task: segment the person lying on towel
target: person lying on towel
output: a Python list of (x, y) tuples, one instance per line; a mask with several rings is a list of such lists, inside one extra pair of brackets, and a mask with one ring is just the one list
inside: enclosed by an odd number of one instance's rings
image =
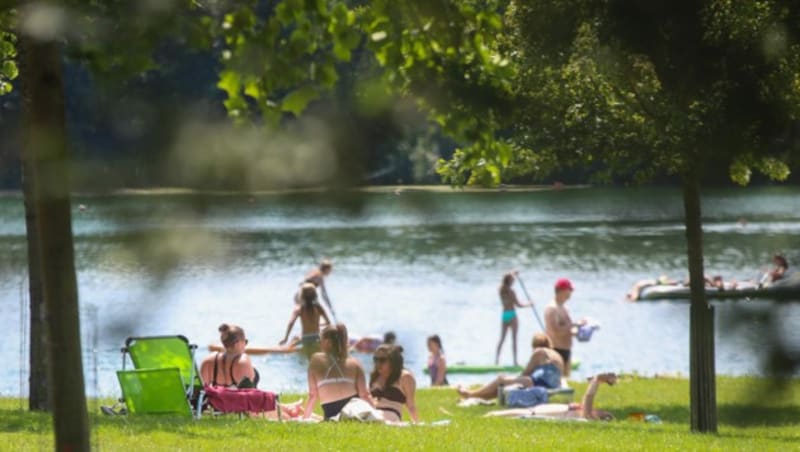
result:
[(591, 378), (589, 385), (580, 404), (572, 403), (568, 404), (552, 403), (548, 403), (537, 405), (531, 408), (522, 408), (503, 410), (498, 410), (487, 413), (486, 416), (523, 417), (529, 417), (549, 419), (580, 420), (598, 420), (609, 421), (614, 419), (613, 413), (603, 410), (595, 409), (594, 404), (594, 399), (601, 383), (606, 383), (613, 386), (617, 381), (617, 376), (613, 373), (602, 373)]

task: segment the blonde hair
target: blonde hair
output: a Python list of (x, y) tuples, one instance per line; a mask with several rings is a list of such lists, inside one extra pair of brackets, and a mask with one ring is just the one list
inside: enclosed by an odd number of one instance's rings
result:
[(549, 348), (553, 348), (551, 339), (547, 335), (543, 333), (535, 333), (533, 337), (532, 344), (533, 348), (542, 348), (540, 347)]

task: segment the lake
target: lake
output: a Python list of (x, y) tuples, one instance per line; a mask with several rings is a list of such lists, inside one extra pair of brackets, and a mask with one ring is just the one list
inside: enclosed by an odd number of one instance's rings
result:
[[(689, 305), (684, 302), (625, 302), (624, 295), (635, 281), (664, 274), (680, 278), (687, 276), (681, 191), (668, 188), (584, 188), (522, 192), (426, 192), (399, 189), (334, 195), (321, 193), (241, 195), (206, 195), (150, 192), (73, 198), (73, 223), (81, 309), (87, 393), (108, 396), (120, 394), (114, 372), (121, 367), (120, 348), (129, 335), (182, 334), (200, 346), (199, 359), (206, 354), (206, 345), (220, 340), (216, 329), (223, 321), (243, 326), (252, 345), (275, 345), (282, 338), (293, 305), (292, 296), (304, 274), (322, 257), (332, 258), (335, 269), (326, 282), (337, 316), (355, 336), (394, 330), (405, 349), (407, 366), (417, 375), (420, 385), (427, 386), (425, 337), (434, 333), (441, 335), (449, 363), (491, 364), (499, 335), (500, 307), (497, 291), (503, 272), (517, 268), (540, 313), (552, 297), (554, 280), (568, 276), (577, 288), (567, 306), (576, 320), (586, 316), (602, 325), (589, 343), (576, 343), (572, 352), (582, 365), (572, 376), (579, 378), (607, 370), (645, 374), (689, 374)], [(800, 261), (800, 187), (765, 187), (761, 188), (706, 190), (703, 195), (706, 270), (729, 278), (753, 279), (767, 266), (774, 251), (785, 251), (791, 265)], [(0, 395), (27, 395), (27, 281), (24, 209), (19, 194), (0, 195), (0, 239), (4, 252), (0, 264), (0, 326), (11, 339), (0, 351)], [(763, 374), (762, 352), (777, 334), (791, 351), (800, 353), (796, 326), (800, 324), (800, 303), (738, 300), (717, 302), (717, 373), (730, 375)], [(305, 391), (305, 358), (290, 356), (254, 356), (265, 390)], [(532, 334), (540, 329), (531, 309), (520, 309), (519, 359), (526, 362)], [(450, 375), (450, 383), (485, 381), (489, 376)], [(501, 362), (512, 362), (507, 338)], [(370, 356), (359, 355), (369, 371)]]

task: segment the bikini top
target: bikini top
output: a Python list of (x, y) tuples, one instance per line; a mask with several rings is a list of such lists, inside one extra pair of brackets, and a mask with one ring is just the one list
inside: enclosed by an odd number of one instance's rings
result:
[(387, 388), (382, 388), (375, 385), (371, 390), (371, 394), (374, 398), (378, 399), (382, 399), (390, 401), (397, 402), (403, 404), (406, 402), (406, 396), (399, 387), (395, 386), (391, 386)]
[[(330, 384), (341, 383), (346, 383), (350, 384), (355, 385), (355, 378), (346, 377), (344, 372), (339, 365), (337, 361), (333, 356), (327, 355), (332, 364), (328, 368), (325, 374), (324, 378), (317, 381), (317, 387), (319, 387)], [(336, 369), (339, 374), (339, 377), (330, 377), (330, 373), (333, 368), (337, 368)]]
[[(240, 388), (256, 388), (260, 378), (258, 371), (254, 368), (254, 379), (252, 382), (248, 377), (244, 377), (241, 381), (237, 382), (233, 376), (233, 367), (239, 359), (241, 355), (237, 355), (231, 360), (229, 372), (231, 384)], [(215, 386), (219, 385), (217, 381), (218, 367), (220, 352), (217, 352), (214, 360), (213, 375), (211, 385)], [(223, 353), (223, 363), (224, 361), (224, 355)]]

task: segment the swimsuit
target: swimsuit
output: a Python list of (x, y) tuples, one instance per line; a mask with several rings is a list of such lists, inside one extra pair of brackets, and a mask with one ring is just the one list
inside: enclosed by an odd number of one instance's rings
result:
[[(323, 379), (317, 380), (317, 388), (321, 387), (325, 385), (339, 383), (350, 383), (355, 389), (355, 379), (343, 376), (345, 375), (335, 358), (328, 356), (332, 364), (328, 368)], [(356, 394), (334, 401), (320, 404), (323, 409), (325, 419), (328, 419), (334, 416), (336, 416), (349, 401), (357, 396)], [(335, 367), (341, 377), (329, 377), (330, 373), (333, 368)]]
[(510, 310), (508, 311), (503, 311), (501, 317), (504, 324), (506, 323), (510, 323), (516, 316), (516, 311), (514, 310)]
[(348, 402), (356, 397), (356, 394), (348, 397), (334, 401), (326, 403), (322, 403), (321, 405), (324, 414), (324, 418), (327, 420), (339, 414), (344, 407)]
[[(438, 373), (438, 355), (436, 358), (431, 360), (430, 364), (428, 366), (429, 375), (431, 376), (431, 385), (436, 385), (436, 380)], [(443, 385), (449, 385), (446, 376), (446, 374), (442, 382)]]
[[(384, 389), (376, 386), (371, 389), (371, 394), (374, 398), (404, 404), (406, 403), (406, 397), (400, 388), (394, 386)], [(398, 419), (402, 418), (400, 411), (392, 407), (375, 407), (380, 410), (392, 412), (397, 415)]]
[(301, 341), (302, 347), (306, 350), (314, 347), (319, 348), (320, 337), (318, 333), (311, 333), (302, 336)]
[(560, 354), (564, 362), (565, 368), (569, 368), (570, 362), (571, 350), (567, 349), (553, 348), (554, 350)]
[(537, 366), (530, 375), (532, 381), (534, 386), (542, 386), (551, 389), (559, 388), (561, 384), (561, 374), (556, 365), (549, 363), (539, 366)]
[[(237, 383), (233, 376), (233, 367), (239, 359), (241, 355), (237, 355), (232, 359), (230, 366), (229, 374), (231, 378), (231, 384), (239, 388), (256, 388), (260, 378), (258, 371), (254, 367), (254, 380), (250, 381), (249, 377), (245, 377)], [(218, 364), (220, 352), (217, 353), (214, 359), (213, 375), (211, 385), (216, 386), (218, 385), (217, 380)], [(224, 360), (224, 354), (223, 356), (223, 362)]]

